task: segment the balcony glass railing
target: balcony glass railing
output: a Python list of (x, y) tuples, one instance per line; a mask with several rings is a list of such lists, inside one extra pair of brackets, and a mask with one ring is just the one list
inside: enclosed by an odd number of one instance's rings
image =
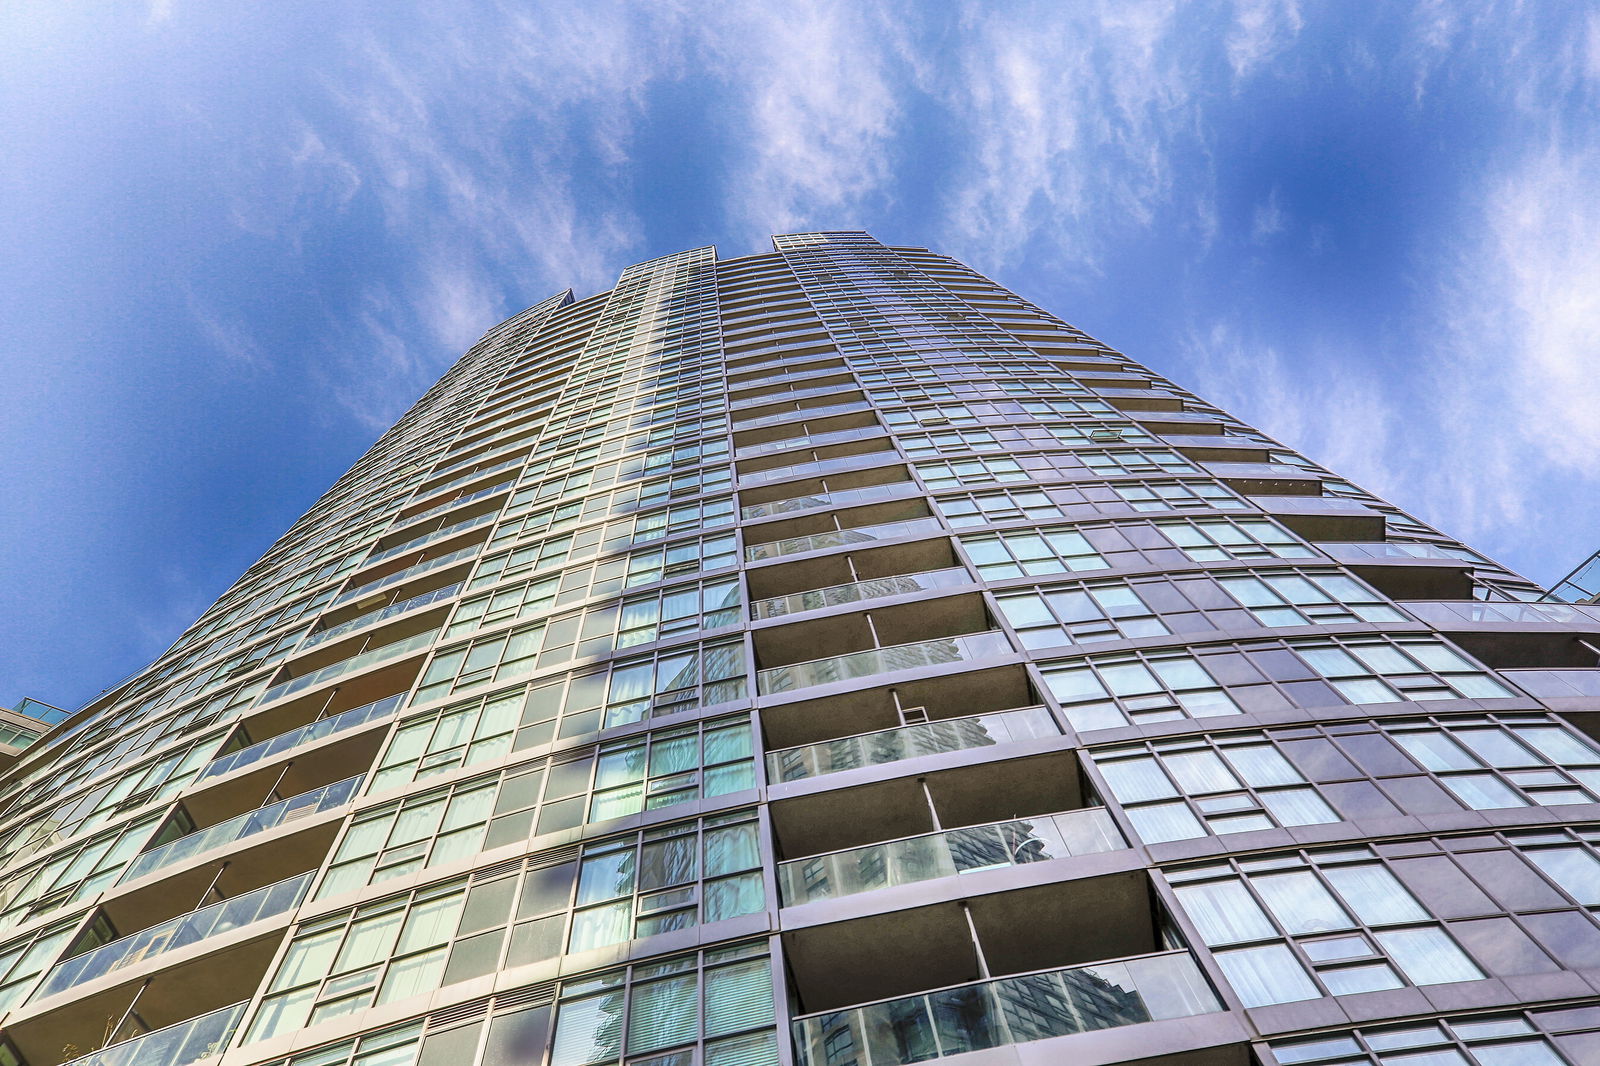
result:
[(219, 757), (206, 767), (196, 779), (196, 783), (269, 759), (276, 755), (334, 734), (361, 726), (394, 714), (404, 700), (405, 692), (397, 694), (308, 724)]
[(325, 630), (311, 633), (296, 650), (301, 652), (416, 609), (446, 600), (454, 596), (462, 589), (464, 582), (457, 582), (447, 586), (393, 603), (379, 609), (365, 613)]
[(407, 525), (452, 509), (456, 507), (506, 491), (513, 487), (516, 479), (513, 478), (471, 493), (448, 500), (421, 512), (398, 519), (396, 523), (397, 527)]
[(873, 425), (793, 437), (752, 445), (737, 450), (736, 458), (743, 459), (791, 450), (805, 446), (819, 447), (877, 436), (882, 436), (886, 433), (882, 426)]
[(153, 1031), (71, 1060), (62, 1066), (186, 1066), (221, 1054), (233, 1036), (248, 1005), (247, 1000), (210, 1013)]
[(943, 531), (939, 519), (928, 517), (902, 521), (857, 527), (774, 541), (746, 547), (746, 559), (751, 562), (853, 544), (888, 540), (925, 533)]
[(1600, 607), (1577, 605), (1512, 601), (1405, 601), (1400, 606), (1420, 620), (1440, 625), (1455, 623), (1544, 623), (1581, 625), (1591, 627), (1600, 622)]
[(1180, 951), (994, 979), (800, 1018), (793, 1023), (799, 1066), (899, 1066), (966, 1052), (1153, 1021), (1188, 1017), (1222, 1010), (1190, 954)]
[(922, 573), (890, 576), (832, 586), (754, 602), (751, 607), (755, 618), (763, 619), (867, 600), (969, 584), (974, 580), (965, 568), (956, 567)]
[(847, 376), (841, 380), (833, 383), (765, 395), (731, 403), (728, 409), (735, 411), (809, 397), (860, 388), (853, 377)]
[(911, 758), (1060, 735), (1060, 728), (1042, 706), (921, 723), (775, 751), (768, 754), (769, 778), (774, 781), (794, 781), (869, 766), (896, 762)]
[(785, 907), (906, 884), (1042, 861), (1124, 849), (1129, 846), (1103, 807), (947, 830), (785, 862), (778, 866), (779, 895)]
[(423, 548), (428, 545), (455, 535), (492, 522), (499, 516), (495, 512), (491, 512), (447, 525), (433, 531), (369, 556), (361, 565), (365, 567)]
[(828, 506), (846, 506), (866, 502), (902, 497), (914, 494), (915, 484), (909, 481), (897, 481), (883, 484), (813, 494), (743, 507), (740, 514), (743, 518), (750, 519), (795, 512), (800, 512)]
[(870, 410), (869, 404), (862, 400), (853, 400), (837, 404), (800, 409), (786, 410), (754, 418), (735, 421), (732, 428), (736, 430), (744, 430), (782, 423), (803, 418), (817, 418), (846, 413)]
[(111, 942), (86, 953), (62, 962), (52, 969), (32, 998), (42, 999), (140, 962), (289, 911), (301, 902), (316, 871), (308, 871), (287, 879), (196, 910), (160, 924)]
[(1358, 563), (1370, 560), (1452, 560), (1473, 563), (1484, 563), (1483, 558), (1469, 551), (1428, 542), (1377, 541), (1373, 542), (1314, 542), (1316, 547), (1337, 560)]
[(1522, 669), (1506, 669), (1499, 672), (1501, 677), (1511, 682), (1528, 694), (1541, 699), (1576, 698), (1600, 698), (1600, 669), (1591, 668), (1538, 670)]
[(255, 706), (262, 706), (281, 698), (310, 688), (384, 660), (402, 656), (427, 647), (432, 644), (437, 634), (437, 630), (430, 630), (370, 650), (281, 683), (265, 691)]
[(883, 440), (886, 446), (870, 452), (834, 458), (802, 462), (743, 475), (739, 477), (739, 486), (745, 487), (797, 477), (815, 477), (831, 473), (864, 468), (902, 459), (885, 437)]
[(758, 675), (758, 689), (764, 695), (901, 670), (968, 661), (1013, 651), (1004, 633), (989, 631), (866, 650), (763, 670)]
[(330, 609), (358, 600), (392, 586), (412, 579), (434, 570), (473, 558), (482, 550), (483, 544), (473, 544), (445, 554), (422, 560), (404, 569), (347, 590), (339, 595), (330, 605)]
[(418, 491), (419, 498), (426, 498), (452, 489), (506, 469), (523, 465), (528, 458), (526, 454), (520, 454), (510, 458), (467, 472), (445, 483)]
[(189, 860), (207, 851), (223, 847), (264, 831), (341, 806), (353, 798), (362, 783), (364, 775), (357, 775), (245, 813), (171, 841), (140, 855), (128, 866), (119, 883), (127, 883), (169, 865)]

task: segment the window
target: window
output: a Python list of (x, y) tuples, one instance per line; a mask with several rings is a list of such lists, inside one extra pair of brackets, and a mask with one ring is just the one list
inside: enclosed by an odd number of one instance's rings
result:
[[(596, 723), (566, 736), (642, 719), (651, 708), (653, 694), (656, 715), (690, 709), (698, 702), (713, 703), (741, 697), (744, 693), (743, 647), (739, 640), (673, 648), (650, 658), (624, 660), (611, 666), (609, 687), (603, 682), (604, 672), (585, 675), (580, 686), (585, 697), (601, 695), (596, 686), (608, 690), (605, 726)], [(479, 685), (526, 676), (537, 669), (570, 661), (574, 654), (599, 654), (595, 649), (612, 643), (617, 618), (615, 606), (583, 615), (573, 614), (547, 622), (537, 622), (436, 653), (420, 682), (413, 703), (420, 703)], [(684, 704), (668, 710), (662, 706)]]
[(1280, 573), (1218, 575), (1217, 582), (1236, 600), (1247, 608), (1262, 626), (1288, 626), (1345, 623), (1361, 621), (1377, 623), (1404, 621), (1406, 616), (1373, 591), (1352, 578), (1332, 572)]
[(1318, 1063), (1383, 1066), (1564, 1066), (1569, 1060), (1555, 1050), (1549, 1038), (1537, 1030), (1530, 1020), (1549, 1023), (1558, 1033), (1585, 1014), (1590, 1027), (1595, 1023), (1592, 1007), (1571, 1011), (1552, 1011), (1507, 1015), (1475, 1015), (1400, 1026), (1384, 1026), (1323, 1035), (1312, 1039), (1276, 1042), (1269, 1045), (1276, 1061), (1284, 1066)]
[(1024, 646), (1031, 649), (1169, 634), (1170, 630), (1130, 586), (1124, 583), (1094, 583), (1075, 587), (1057, 588), (998, 595), (997, 599), (1001, 612), (1017, 632)]
[(1185, 653), (1160, 653), (1143, 656), (1127, 655), (1091, 658), (1072, 665), (1046, 665), (1040, 668), (1048, 687), (1061, 705), (1072, 725), (1081, 731), (1139, 723), (1210, 717), (1242, 713), (1240, 709), (1196, 657)]
[(8, 876), (0, 886), (0, 930), (87, 899), (114, 884), (126, 866), (142, 849), (162, 816), (158, 814), (138, 819), (88, 838), (81, 843), (48, 853), (46, 857)]
[(245, 1037), (246, 1044), (432, 991), (440, 987), (449, 955), (448, 945), (456, 932), (467, 896), (467, 879), (456, 879), (308, 922), (298, 926)]
[(938, 490), (965, 485), (998, 482), (1030, 481), (1032, 476), (1015, 460), (1004, 458), (977, 459), (973, 458), (916, 464), (916, 470), (929, 489)]
[(701, 820), (649, 829), (617, 839), (584, 847), (568, 951), (577, 952), (756, 912), (766, 907), (754, 811), (740, 811)]
[(80, 920), (76, 918), (69, 921), (45, 928), (11, 943), (0, 946), (0, 1015), (17, 1005), (36, 977), (55, 962), (67, 946), (67, 941), (80, 925)]
[[(687, 585), (623, 600), (620, 620), (616, 603), (596, 605), (587, 611), (579, 630), (585, 639), (576, 652), (580, 656), (598, 654), (675, 635), (719, 628), (740, 621), (740, 586), (736, 577), (718, 581)], [(500, 623), (548, 614), (555, 605), (591, 595), (590, 574), (606, 564), (593, 568), (583, 567), (561, 576), (517, 586), (465, 601), (459, 606), (445, 634), (447, 639)], [(639, 585), (660, 579), (659, 552), (653, 568), (642, 568), (629, 576), (632, 584)], [(606, 640), (608, 624), (617, 627), (613, 640)], [(569, 579), (577, 589), (568, 590)], [(684, 547), (693, 552), (694, 543)]]
[[(703, 798), (711, 799), (755, 787), (755, 770), (749, 719), (741, 716), (655, 732), (553, 759), (543, 759), (362, 811), (351, 821), (316, 896), (321, 898), (581, 824), (626, 816)], [(410, 780), (412, 762), (396, 765), (395, 781)]]
[(1204, 562), (1269, 558), (1302, 558), (1315, 557), (1317, 552), (1273, 522), (1265, 519), (1215, 518), (1159, 521), (1154, 524), (1167, 538), (1195, 562)]
[(1515, 694), (1440, 640), (1421, 639), (1388, 641), (1378, 638), (1354, 638), (1342, 641), (1292, 642), (1293, 650), (1351, 703), (1386, 702), (1401, 699), (1422, 701), (1461, 698), (1507, 698)]
[(773, 1008), (771, 967), (763, 944), (733, 946), (646, 963), (564, 983), (560, 987), (550, 1066), (597, 1066), (629, 1060), (661, 1066), (686, 1066), (697, 1061), (707, 1066), (776, 1066), (778, 1057)]
[(1046, 528), (1035, 530), (1022, 530), (1000, 533), (960, 536), (958, 540), (986, 580), (1025, 576), (1036, 576), (1075, 571), (1105, 569), (1109, 565), (1079, 532), (1068, 528)]
[(1084, 466), (1104, 477), (1157, 473), (1197, 473), (1194, 466), (1176, 452), (1154, 448), (1109, 450), (1102, 452), (1081, 452), (1076, 454)]
[(1206, 835), (1336, 822), (1339, 818), (1303, 776), (1261, 733), (1165, 742), (1099, 750), (1092, 756), (1101, 774), (1147, 844)]
[(1208, 482), (1175, 481), (1138, 484), (1112, 484), (1111, 489), (1135, 511), (1194, 510), (1210, 509), (1221, 510), (1249, 509), (1250, 505), (1220, 484)]
[(940, 498), (935, 501), (941, 514), (955, 527), (979, 525), (1023, 519), (1051, 519), (1065, 517), (1065, 511), (1042, 490), (1017, 489), (977, 493)]
[(1167, 877), (1182, 908), (1206, 944), (1216, 949), (1217, 961), (1247, 1007), (1336, 995), (1482, 979), (1485, 975), (1391, 872), (1365, 846), (1265, 856), (1169, 871)]
[(1481, 810), (1524, 806), (1531, 803), (1546, 806), (1600, 802), (1600, 750), (1548, 715), (1501, 715), (1399, 720), (1383, 723), (1383, 728), (1414, 761), (1438, 775), (1445, 786), (1468, 808)]

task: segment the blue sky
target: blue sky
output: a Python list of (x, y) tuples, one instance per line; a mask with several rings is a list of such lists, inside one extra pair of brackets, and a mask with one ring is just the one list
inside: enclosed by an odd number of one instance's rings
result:
[(155, 0), (149, 4), (11, 0), (0, 11), (0, 446), (0, 704), (28, 696), (74, 706), (157, 655), (487, 326), (563, 287), (601, 291), (627, 263), (706, 242), (730, 256), (765, 249), (770, 232), (849, 227), (955, 254), (1095, 335), (1537, 580), (1552, 581), (1600, 541), (1600, 7), (1583, 3), (955, 2), (682, 3)]

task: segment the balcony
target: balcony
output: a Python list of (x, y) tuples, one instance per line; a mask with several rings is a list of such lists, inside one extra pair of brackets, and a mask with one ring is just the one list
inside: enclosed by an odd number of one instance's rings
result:
[(489, 523), (498, 517), (497, 512), (492, 511), (443, 526), (431, 532), (423, 534), (374, 553), (362, 562), (362, 567), (368, 567), (402, 555), (409, 551), (422, 549), (430, 545), (457, 535), (469, 532), (478, 527)]
[(1443, 628), (1461, 624), (1477, 625), (1522, 624), (1579, 626), (1588, 629), (1600, 627), (1600, 607), (1544, 602), (1462, 600), (1458, 601), (1413, 601), (1400, 604), (1406, 611), (1417, 618)]
[(186, 1066), (221, 1054), (236, 1031), (248, 1004), (246, 1000), (221, 1009), (138, 1036), (71, 1060), (62, 1066)]
[(773, 751), (767, 755), (769, 780), (786, 782), (797, 781), (865, 767), (889, 764), (917, 757), (978, 749), (1061, 735), (1061, 730), (1045, 707), (1032, 707), (944, 720), (919, 723)]
[(938, 518), (928, 517), (841, 529), (805, 536), (785, 538), (745, 547), (747, 561), (753, 562), (856, 544), (862, 544), (939, 533), (944, 530)]
[(315, 874), (313, 870), (190, 912), (179, 917), (111, 942), (55, 966), (31, 998), (43, 999), (149, 959), (290, 911), (299, 905)]
[(940, 878), (1128, 848), (1128, 844), (1103, 808), (1092, 808), (936, 832), (789, 861), (778, 866), (778, 886), (781, 904), (790, 906)]
[(1013, 650), (1005, 634), (999, 631), (986, 631), (870, 649), (762, 670), (758, 674), (758, 692), (767, 695), (898, 671), (975, 661), (994, 656), (1011, 654)]
[(915, 483), (908, 481), (895, 481), (887, 483), (863, 486), (859, 488), (825, 491), (741, 507), (741, 518), (753, 519), (809, 511), (824, 507), (845, 507), (865, 503), (901, 498), (917, 494)]
[(1370, 542), (1316, 541), (1314, 546), (1331, 557), (1350, 566), (1354, 573), (1382, 593), (1395, 600), (1445, 600), (1470, 598), (1474, 587), (1469, 575), (1474, 567), (1484, 562), (1472, 553), (1429, 542), (1375, 541)]
[(753, 602), (752, 616), (759, 620), (888, 597), (894, 597), (973, 584), (975, 580), (964, 567), (953, 567), (934, 571), (883, 577), (841, 584)]
[(413, 524), (423, 519), (452, 510), (468, 503), (484, 499), (509, 490), (515, 485), (516, 479), (512, 478), (470, 493), (453, 498), (414, 514), (405, 515), (396, 519), (395, 524), (396, 529)]
[(393, 659), (426, 649), (432, 645), (437, 635), (437, 630), (430, 629), (370, 650), (279, 683), (266, 690), (255, 704), (261, 706), (360, 670), (377, 663)]
[(405, 568), (353, 587), (341, 593), (330, 605), (329, 610), (335, 609), (348, 603), (364, 600), (381, 592), (385, 589), (447, 566), (468, 561), (476, 557), (482, 549), (482, 544), (474, 544), (439, 556), (421, 560)]
[(833, 394), (848, 389), (858, 388), (853, 375), (846, 371), (826, 383), (799, 389), (777, 391), (736, 401), (730, 403), (729, 410), (735, 412), (764, 406), (780, 402), (795, 401)]
[(821, 448), (885, 437), (885, 429), (875, 421), (858, 426), (823, 431), (819, 430), (748, 445), (737, 449), (735, 458), (747, 466), (740, 473), (748, 472), (755, 468), (748, 466), (750, 461), (804, 448)]
[(1341, 541), (1381, 540), (1385, 533), (1386, 523), (1384, 516), (1355, 499), (1333, 496), (1253, 496), (1250, 500), (1297, 535), (1310, 540)]
[(279, 826), (341, 806), (353, 799), (365, 777), (360, 774), (250, 811), (180, 837), (141, 854), (130, 863), (118, 884), (126, 884), (174, 864), (185, 863), (209, 851), (220, 849)]
[(944, 1056), (1155, 1021), (1187, 1018), (1223, 1010), (1187, 951), (1165, 953), (979, 981), (795, 1019), (793, 1028), (799, 1066), (902, 1066)]
[(841, 402), (808, 406), (798, 404), (751, 417), (735, 420), (732, 429), (737, 432), (794, 421), (803, 418), (813, 418), (848, 413), (872, 411), (871, 407), (858, 392)]
[(458, 582), (393, 603), (382, 608), (361, 614), (329, 628), (309, 634), (297, 650), (303, 652), (331, 640), (345, 636), (367, 627), (378, 624), (411, 611), (450, 599), (460, 591), (464, 583)]
[(834, 458), (817, 458), (748, 473), (740, 473), (737, 486), (742, 489), (791, 479), (824, 477), (830, 474), (856, 471), (890, 462), (900, 462), (901, 458), (887, 436), (879, 435), (861, 443), (875, 445), (872, 449), (860, 448), (858, 454), (845, 455)]
[(1321, 495), (1321, 475), (1292, 465), (1269, 462), (1207, 462), (1202, 464), (1205, 470), (1239, 493), (1246, 495)]
[(195, 784), (271, 758), (281, 753), (341, 732), (393, 715), (404, 700), (404, 693), (397, 693), (387, 698), (316, 721), (219, 757), (203, 770), (195, 780)]

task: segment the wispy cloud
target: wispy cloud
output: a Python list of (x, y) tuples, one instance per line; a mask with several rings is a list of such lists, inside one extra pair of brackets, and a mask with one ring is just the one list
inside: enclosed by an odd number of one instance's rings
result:
[(884, 198), (894, 169), (888, 156), (900, 116), (904, 79), (899, 69), (896, 20), (885, 10), (839, 0), (822, 3), (765, 5), (732, 8), (732, 17), (711, 19), (702, 25), (700, 46), (718, 62), (727, 91), (727, 113), (744, 150), (729, 162), (728, 185), (732, 218), (751, 236), (858, 221), (863, 200)]

